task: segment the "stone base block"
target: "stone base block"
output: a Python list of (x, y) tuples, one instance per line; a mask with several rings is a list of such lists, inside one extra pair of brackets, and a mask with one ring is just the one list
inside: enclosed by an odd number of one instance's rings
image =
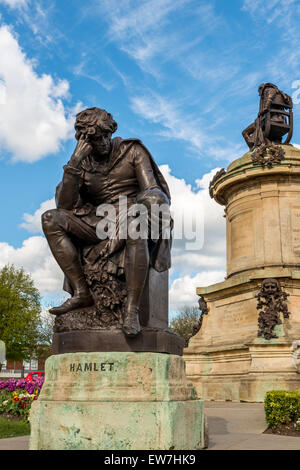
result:
[(138, 450), (201, 449), (203, 445), (203, 432), (201, 423), (203, 414), (201, 401), (197, 400), (188, 402), (139, 402), (135, 403), (117, 402), (96, 403), (86, 402), (71, 402), (65, 403), (53, 402), (43, 402), (37, 403), (31, 416), (31, 423), (32, 429), (30, 450)]
[(96, 353), (72, 353), (52, 356), (46, 360), (45, 381), (39, 399), (32, 404), (30, 416), (31, 429), (30, 450), (163, 450), (176, 449), (197, 450), (205, 447), (206, 440), (202, 402), (197, 397), (195, 389), (186, 379), (184, 361), (180, 356), (152, 353)]

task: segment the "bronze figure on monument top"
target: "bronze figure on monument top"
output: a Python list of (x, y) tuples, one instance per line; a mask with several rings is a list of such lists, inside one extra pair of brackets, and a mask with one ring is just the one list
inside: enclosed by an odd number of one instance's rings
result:
[[(64, 289), (72, 295), (63, 304), (50, 310), (56, 317), (54, 332), (59, 335), (90, 330), (97, 332), (114, 327), (123, 332), (123, 337), (135, 339), (141, 336), (142, 326), (164, 330), (168, 327), (167, 305), (160, 297), (167, 297), (167, 278), (158, 277), (167, 273), (170, 266), (171, 228), (172, 221), (169, 213), (169, 237), (163, 237), (161, 214), (153, 221), (152, 206), (169, 206), (171, 200), (167, 183), (151, 155), (139, 139), (111, 138), (118, 127), (111, 114), (94, 106), (77, 114), (75, 125), (77, 145), (68, 163), (64, 167), (63, 178), (56, 191), (56, 209), (45, 212), (42, 217), (42, 227), (53, 255), (65, 275)], [(139, 213), (132, 211), (134, 205), (148, 209), (146, 217), (146, 235), (136, 237), (128, 230), (125, 237), (122, 230), (135, 223)], [(99, 237), (99, 224), (106, 222), (105, 231), (115, 236)], [(116, 217), (114, 221), (107, 217), (106, 206), (114, 209)], [(90, 345), (88, 350), (101, 347), (108, 351), (110, 346), (99, 345), (96, 340), (97, 346)], [(159, 232), (153, 237), (152, 227), (156, 223)], [(68, 352), (57, 347), (56, 352)], [(161, 301), (161, 306), (153, 304)], [(65, 339), (59, 343), (67, 344)], [(119, 202), (125, 200), (125, 205)]]
[[(288, 145), (291, 140), (293, 132), (293, 115), (292, 111), (293, 105), (291, 97), (282, 91), (275, 85), (271, 83), (264, 83), (259, 86), (258, 91), (260, 98), (260, 102), (258, 115), (254, 122), (249, 125), (242, 133), (242, 134), (251, 151), (252, 150), (263, 145), (270, 146), (279, 144)], [(282, 143), (282, 138), (286, 135), (286, 139)]]

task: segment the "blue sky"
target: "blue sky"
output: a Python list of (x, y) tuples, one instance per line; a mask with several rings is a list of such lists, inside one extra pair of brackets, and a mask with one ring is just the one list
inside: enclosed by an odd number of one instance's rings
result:
[(300, 40), (299, 27), (300, 5), (298, 0), (179, 0), (92, 0), (88, 2), (60, 0), (0, 0), (0, 137), (1, 199), (0, 266), (10, 261), (29, 270), (41, 291), (45, 302), (60, 295), (60, 275), (49, 253), (39, 225), (40, 211), (51, 206), (56, 185), (61, 179), (63, 166), (71, 155), (75, 142), (72, 128), (76, 112), (86, 107), (97, 106), (111, 111), (119, 126), (116, 135), (141, 138), (163, 170), (171, 187), (175, 207), (188, 200), (191, 207), (203, 211), (205, 227), (203, 248), (196, 253), (188, 253), (180, 243), (175, 243), (170, 285), (171, 310), (185, 303), (196, 304), (195, 285), (207, 285), (222, 280), (225, 272), (225, 234), (221, 208), (207, 197), (207, 186), (216, 169), (226, 166), (248, 150), (240, 132), (255, 118), (258, 108), (257, 87), (264, 82), (272, 82), (295, 98), (295, 126), (293, 143), (300, 142), (298, 122), (299, 116), (298, 91), (300, 87)]

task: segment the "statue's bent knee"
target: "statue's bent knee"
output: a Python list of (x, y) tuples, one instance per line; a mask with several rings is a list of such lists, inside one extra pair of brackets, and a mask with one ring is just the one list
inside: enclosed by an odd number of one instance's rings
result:
[(43, 230), (46, 231), (56, 225), (57, 225), (57, 218), (59, 211), (59, 209), (51, 209), (53, 210), (49, 210), (42, 214), (41, 218)]

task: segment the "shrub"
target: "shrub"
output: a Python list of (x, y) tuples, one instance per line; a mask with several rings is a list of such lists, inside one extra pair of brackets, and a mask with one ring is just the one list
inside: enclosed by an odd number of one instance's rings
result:
[(295, 391), (271, 391), (267, 392), (264, 403), (265, 405), (265, 412), (267, 424), (272, 428), (276, 427), (280, 425), (299, 421), (300, 417), (300, 390)]

